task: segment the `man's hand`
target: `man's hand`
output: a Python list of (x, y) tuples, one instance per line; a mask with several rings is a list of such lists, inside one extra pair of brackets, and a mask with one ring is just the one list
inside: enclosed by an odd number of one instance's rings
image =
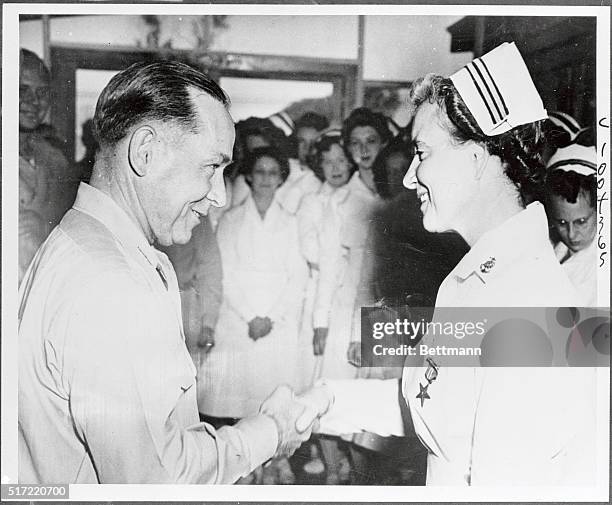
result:
[(197, 342), (197, 347), (207, 353), (214, 347), (215, 343), (214, 333), (214, 329), (206, 326), (204, 326), (200, 335)]
[(348, 362), (354, 366), (359, 367), (361, 366), (361, 343), (357, 341), (352, 341), (349, 345), (347, 352), (347, 356)]
[(261, 317), (257, 316), (251, 320), (248, 324), (249, 330), (248, 334), (251, 339), (255, 341), (267, 335), (271, 332), (273, 326), (272, 322), (269, 317)]
[(329, 406), (329, 402), (321, 391), (297, 398), (289, 387), (284, 385), (279, 387), (261, 404), (260, 413), (267, 415), (273, 419), (277, 425), (279, 441), (275, 456), (291, 456), (302, 443), (310, 438), (313, 426), (315, 422)]
[(329, 329), (325, 327), (319, 327), (314, 329), (313, 342), (313, 351), (315, 356), (320, 356), (324, 354), (325, 347)]
[(296, 425), (298, 430), (303, 430), (312, 424), (313, 431), (318, 430), (318, 419), (329, 411), (334, 401), (333, 393), (329, 387), (324, 384), (319, 384), (304, 393), (297, 398), (299, 402), (303, 404), (306, 408), (302, 415), (298, 419)]

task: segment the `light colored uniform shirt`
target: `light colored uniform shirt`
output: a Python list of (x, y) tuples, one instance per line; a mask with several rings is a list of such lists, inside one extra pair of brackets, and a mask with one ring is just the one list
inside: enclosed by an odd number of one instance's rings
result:
[(597, 307), (597, 240), (594, 239), (588, 247), (576, 253), (572, 253), (562, 241), (555, 245), (555, 253), (569, 279), (576, 288), (581, 298), (580, 305), (587, 307)]
[[(438, 376), (428, 388), (429, 399), (419, 400), (420, 384), (426, 385), (425, 368), (417, 366), (404, 368), (403, 393), (409, 406), (416, 433), (428, 450), (427, 485), (590, 485), (595, 481), (596, 399), (596, 370), (592, 368), (440, 367)], [(556, 259), (548, 239), (547, 219), (540, 203), (534, 203), (496, 228), (483, 235), (441, 285), (435, 307), (551, 307), (576, 306), (576, 294)], [(392, 403), (384, 406), (379, 401), (386, 396), (379, 393), (375, 396), (360, 399), (369, 412), (386, 412), (381, 418), (383, 432), (395, 433), (388, 421), (399, 406)], [(335, 409), (347, 404), (343, 396), (351, 397), (350, 388), (359, 388), (358, 382), (339, 384), (338, 388), (330, 381), (339, 399), (332, 409), (335, 431), (342, 431), (338, 421), (342, 414)], [(350, 421), (353, 425), (359, 417), (352, 408)], [(389, 389), (398, 387), (395, 381), (387, 381)], [(494, 259), (484, 271), (480, 265)], [(366, 429), (375, 432), (371, 422)], [(426, 335), (423, 342), (431, 341), (430, 335)]]
[(108, 196), (86, 184), (81, 184), (76, 202), (37, 253), (20, 288), (19, 339), (19, 480), (23, 483), (232, 483), (274, 455), (279, 438), (273, 419), (259, 415), (217, 431), (199, 421), (196, 403), (195, 370), (184, 341), (176, 276), (166, 256), (152, 247), (132, 220)]

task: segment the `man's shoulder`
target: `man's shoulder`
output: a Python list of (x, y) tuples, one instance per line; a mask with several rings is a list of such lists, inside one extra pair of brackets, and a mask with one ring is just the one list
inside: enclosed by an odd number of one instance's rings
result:
[(71, 209), (66, 214), (58, 226), (59, 230), (65, 237), (66, 247), (74, 249), (74, 255), (94, 268), (98, 269), (102, 268), (115, 270), (127, 267), (126, 256), (121, 250), (116, 238), (105, 225), (93, 217), (77, 210)]

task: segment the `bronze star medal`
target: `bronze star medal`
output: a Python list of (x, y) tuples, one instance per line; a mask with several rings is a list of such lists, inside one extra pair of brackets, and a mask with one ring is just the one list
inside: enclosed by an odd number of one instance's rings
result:
[(430, 397), (427, 391), (429, 384), (428, 384), (424, 386), (420, 383), (419, 384), (420, 390), (419, 394), (415, 395), (417, 396), (415, 397), (421, 400), (421, 406), (422, 408), (426, 399), (430, 399)]
[(437, 377), (438, 375), (438, 367), (435, 362), (431, 358), (427, 358), (428, 367), (425, 373), (425, 379), (427, 380), (427, 384), (424, 386), (419, 382), (420, 392), (415, 397), (421, 400), (421, 406), (422, 408), (426, 399), (432, 399), (428, 393), (428, 388)]

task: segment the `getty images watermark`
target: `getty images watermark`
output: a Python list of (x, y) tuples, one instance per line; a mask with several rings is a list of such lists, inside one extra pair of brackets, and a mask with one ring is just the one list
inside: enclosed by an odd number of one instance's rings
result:
[(610, 308), (564, 307), (515, 307), (493, 308), (489, 307), (445, 308), (419, 307), (382, 307), (361, 307), (361, 367), (386, 367), (419, 366), (428, 358), (435, 358), (436, 363), (442, 366), (610, 366)]

